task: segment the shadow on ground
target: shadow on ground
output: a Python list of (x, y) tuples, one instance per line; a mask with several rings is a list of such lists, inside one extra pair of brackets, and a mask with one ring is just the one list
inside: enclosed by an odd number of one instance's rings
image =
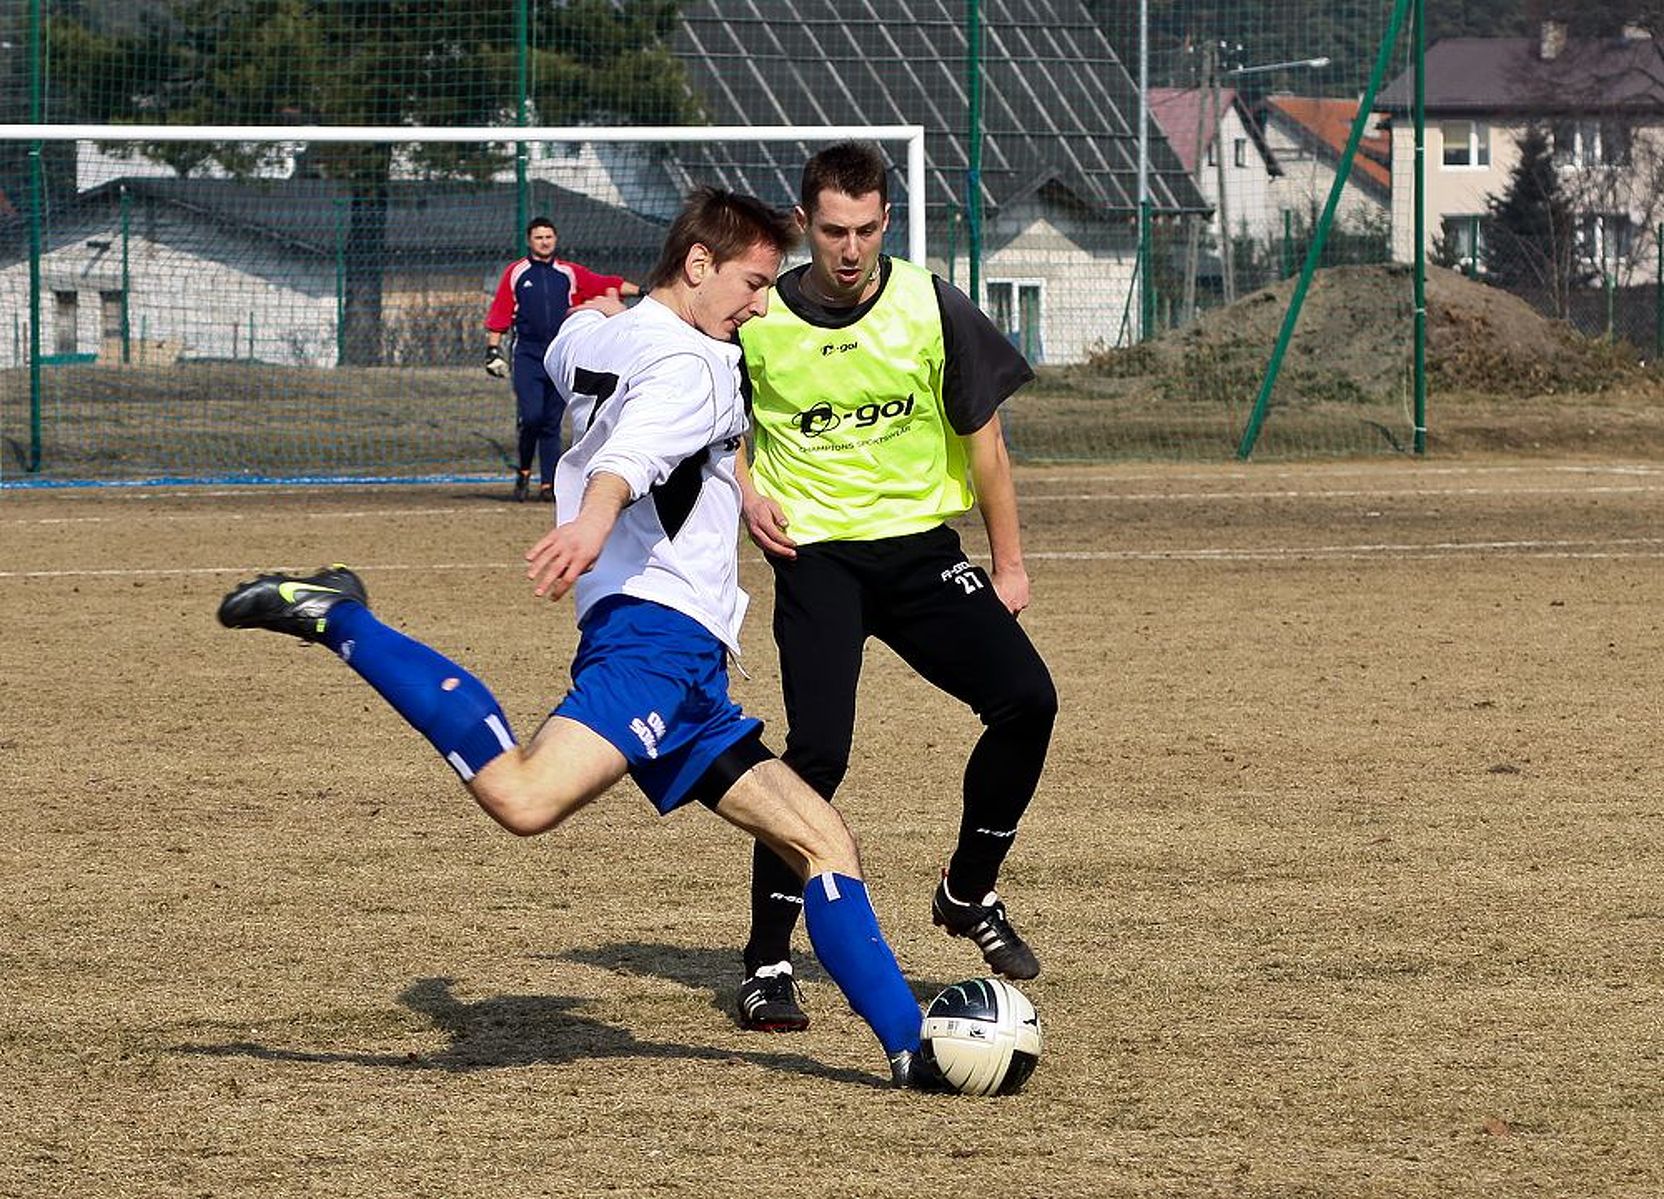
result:
[(745, 1063), (772, 1070), (871, 1086), (888, 1086), (888, 1079), (878, 1074), (832, 1068), (799, 1054), (732, 1050), (717, 1047), (641, 1040), (628, 1030), (578, 1013), (584, 1000), (560, 996), (504, 995), (472, 1001), (459, 1000), (452, 992), (451, 978), (418, 979), (398, 996), (398, 1004), (425, 1017), (450, 1038), (447, 1047), (434, 1053), (359, 1053), (337, 1050), (295, 1050), (248, 1041), (174, 1046), (176, 1052), (215, 1057), (241, 1056), (270, 1061), (360, 1065), (364, 1067), (463, 1072), (600, 1058), (668, 1058)]
[[(738, 948), (700, 949), (677, 945), (617, 942), (589, 948), (575, 949), (556, 954), (534, 955), (546, 960), (563, 960), (638, 976), (659, 978), (697, 989), (710, 990), (712, 1008), (736, 1025), (736, 994), (743, 968)], [(794, 974), (798, 981), (831, 984), (831, 980), (813, 959), (800, 956), (794, 959)], [(922, 1006), (951, 983), (927, 979), (909, 979), (909, 986)]]

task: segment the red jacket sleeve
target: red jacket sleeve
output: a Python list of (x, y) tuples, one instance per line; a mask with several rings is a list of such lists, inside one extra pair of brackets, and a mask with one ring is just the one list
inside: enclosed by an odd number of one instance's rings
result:
[(507, 333), (513, 325), (516, 303), (513, 285), (513, 278), (521, 260), (517, 260), (504, 269), (495, 294), (486, 315), (485, 326), (489, 332)]
[(608, 290), (621, 289), (624, 279), (620, 276), (598, 274), (576, 263), (566, 263), (572, 270), (575, 283), (575, 292), (571, 302), (577, 304), (605, 294)]

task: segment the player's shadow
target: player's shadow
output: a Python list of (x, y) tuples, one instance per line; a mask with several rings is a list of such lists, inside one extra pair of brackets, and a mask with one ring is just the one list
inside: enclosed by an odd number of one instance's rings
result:
[[(710, 1006), (732, 1023), (737, 1024), (736, 997), (742, 968), (739, 950), (730, 948), (714, 949), (639, 942), (611, 943), (588, 948), (574, 949), (557, 954), (533, 955), (542, 959), (565, 960), (627, 974), (659, 978), (710, 992)], [(794, 975), (799, 982), (833, 983), (816, 961), (805, 953), (794, 958)], [(922, 1005), (951, 983), (924, 979), (908, 979), (909, 986)]]
[(469, 1002), (456, 998), (448, 978), (420, 978), (398, 996), (398, 1004), (427, 1018), (448, 1036), (448, 1046), (432, 1053), (364, 1053), (336, 1050), (295, 1050), (246, 1041), (176, 1046), (176, 1052), (209, 1056), (239, 1056), (271, 1061), (358, 1065), (366, 1067), (463, 1072), (601, 1058), (667, 1058), (746, 1063), (768, 1069), (873, 1086), (888, 1086), (888, 1077), (831, 1067), (799, 1054), (732, 1050), (715, 1047), (642, 1040), (627, 1030), (578, 1013), (583, 1000), (557, 996), (504, 995)]

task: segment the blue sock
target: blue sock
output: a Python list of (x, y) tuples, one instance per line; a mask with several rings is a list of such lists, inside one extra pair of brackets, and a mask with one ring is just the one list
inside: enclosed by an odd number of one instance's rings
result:
[(880, 929), (862, 881), (845, 875), (828, 872), (810, 879), (804, 890), (804, 913), (809, 936), (818, 960), (842, 990), (854, 1011), (871, 1026), (887, 1054), (917, 1049), (920, 1043), (921, 1011)]
[(383, 624), (364, 605), (348, 600), (330, 608), (321, 640), (367, 681), (403, 718), (426, 737), (466, 783), (482, 766), (517, 744), (498, 703), (482, 682), (433, 649)]

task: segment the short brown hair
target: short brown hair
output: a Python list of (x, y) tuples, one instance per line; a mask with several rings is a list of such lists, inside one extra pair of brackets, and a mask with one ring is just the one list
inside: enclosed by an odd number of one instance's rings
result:
[(744, 254), (755, 245), (766, 244), (783, 255), (797, 242), (797, 228), (790, 214), (772, 209), (754, 197), (703, 185), (691, 192), (667, 233), (659, 258), (646, 281), (647, 291), (675, 281), (692, 247), (701, 244), (711, 253), (714, 267)]
[(525, 232), (528, 237), (537, 229), (543, 227), (547, 228), (558, 237), (558, 230), (552, 221), (545, 216), (535, 216), (528, 222)]
[(805, 213), (812, 213), (822, 191), (830, 189), (840, 194), (854, 198), (877, 192), (882, 204), (888, 204), (887, 169), (883, 156), (874, 143), (845, 141), (821, 150), (808, 160), (802, 174), (800, 203)]

